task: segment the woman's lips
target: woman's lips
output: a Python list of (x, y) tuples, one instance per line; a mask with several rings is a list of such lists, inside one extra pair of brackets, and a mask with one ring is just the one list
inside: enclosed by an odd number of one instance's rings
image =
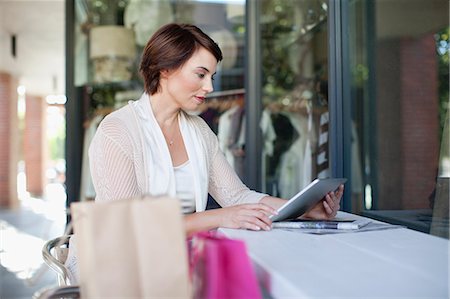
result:
[(195, 96), (195, 97), (200, 104), (204, 102), (205, 101), (205, 97), (199, 96)]

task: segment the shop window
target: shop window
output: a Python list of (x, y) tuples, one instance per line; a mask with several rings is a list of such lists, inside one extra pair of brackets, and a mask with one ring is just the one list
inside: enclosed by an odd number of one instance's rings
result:
[(295, 1), (265, 0), (260, 2), (260, 15), (259, 19), (262, 72), (261, 93), (262, 108), (260, 127), (262, 131), (262, 191), (285, 198), (289, 198), (318, 177), (322, 178), (331, 176), (330, 171), (328, 137), (328, 125), (329, 121), (328, 98), (328, 1), (315, 1), (303, 0)]
[[(388, 0), (384, 1), (362, 1), (349, 1), (348, 12), (349, 22), (345, 32), (349, 38), (349, 76), (346, 81), (350, 91), (352, 134), (360, 140), (360, 146), (348, 148), (357, 159), (352, 161), (350, 170), (352, 178), (356, 172), (361, 173), (361, 181), (352, 181), (353, 191), (352, 210), (387, 221), (400, 224), (428, 233), (448, 237), (448, 206), (449, 198), (448, 187), (449, 173), (448, 130), (449, 30), (448, 17), (449, 3), (445, 0), (421, 1)], [(361, 165), (354, 162), (361, 161)]]
[[(95, 195), (89, 172), (87, 152), (90, 141), (99, 123), (105, 115), (127, 104), (128, 100), (138, 100), (143, 91), (143, 82), (138, 72), (141, 54), (148, 40), (157, 29), (165, 24), (173, 22), (194, 24), (212, 37), (221, 47), (224, 59), (218, 66), (214, 84), (214, 91), (207, 102), (195, 112), (204, 117), (213, 130), (219, 135), (219, 117), (232, 107), (243, 107), (244, 87), (245, 1), (171, 0), (132, 1), (126, 0), (74, 0), (74, 85), (76, 89), (76, 100), (82, 103), (82, 116), (84, 123), (84, 130), (80, 194), (80, 200), (93, 199)], [(240, 152), (233, 148), (232, 152), (243, 154), (244, 135), (236, 137), (242, 147)], [(226, 128), (227, 124), (222, 124), (222, 133), (232, 128)], [(241, 120), (238, 126), (244, 128), (245, 123)], [(235, 129), (239, 133), (244, 129)], [(239, 170), (238, 166), (232, 163)]]

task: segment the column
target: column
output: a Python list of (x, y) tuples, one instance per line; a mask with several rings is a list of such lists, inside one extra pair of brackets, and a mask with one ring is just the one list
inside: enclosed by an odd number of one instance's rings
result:
[(17, 206), (18, 202), (17, 187), (17, 178), (18, 148), (18, 134), (17, 97), (17, 80), (10, 74), (0, 72), (0, 144), (1, 142), (0, 151), (0, 207), (5, 207), (5, 208)]
[(46, 113), (46, 100), (39, 96), (35, 96), (26, 94), (26, 101), (25, 127), (24, 138), (24, 154), (27, 191), (33, 196), (40, 197), (44, 194), (45, 181), (46, 149), (45, 127)]

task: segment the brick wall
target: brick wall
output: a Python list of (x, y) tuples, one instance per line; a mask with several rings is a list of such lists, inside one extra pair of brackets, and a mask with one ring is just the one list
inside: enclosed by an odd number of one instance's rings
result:
[(379, 193), (377, 198), (378, 202), (378, 209), (416, 209), (429, 208), (429, 196), (433, 189), (437, 170), (439, 152), (438, 93), (438, 73), (434, 39), (431, 34), (423, 37), (396, 39), (380, 41), (377, 48), (377, 126), (377, 161)]
[(45, 183), (46, 147), (45, 137), (46, 115), (46, 102), (42, 97), (30, 95), (26, 95), (26, 110), (25, 119), (24, 142), (24, 149), (25, 171), (27, 180), (26, 184), (27, 191), (33, 196), (39, 197), (43, 195)]
[(17, 173), (18, 151), (18, 131), (17, 108), (17, 80), (9, 74), (0, 72), (0, 144), (1, 142), (0, 151), (0, 207), (13, 207), (18, 205), (17, 188)]
[(430, 34), (421, 38), (402, 40), (400, 49), (401, 71), (401, 94), (400, 101), (402, 113), (401, 122), (401, 149), (402, 155), (403, 191), (401, 196), (403, 209), (417, 209), (430, 207), (428, 197), (434, 188), (437, 172), (439, 152), (438, 96), (438, 66), (434, 36)]

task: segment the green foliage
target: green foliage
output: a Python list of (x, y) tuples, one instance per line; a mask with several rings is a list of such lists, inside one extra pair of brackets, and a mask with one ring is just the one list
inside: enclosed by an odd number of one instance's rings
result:
[(282, 37), (286, 38), (292, 31), (294, 26), (292, 20), (294, 20), (294, 5), (296, 5), (296, 1), (265, 0), (261, 2), (262, 13), (261, 16), (261, 42), (263, 75), (262, 82), (265, 94), (272, 100), (279, 98), (280, 95), (286, 94), (286, 91), (293, 89), (295, 81), (295, 75), (289, 63), (289, 46), (283, 45)]
[(445, 124), (447, 111), (449, 107), (449, 72), (450, 38), (450, 32), (448, 27), (439, 32), (435, 36), (436, 44), (436, 48), (438, 55), (438, 68), (439, 88), (438, 86), (439, 94), (439, 110), (440, 132), (440, 140), (442, 140), (442, 135), (443, 129)]

